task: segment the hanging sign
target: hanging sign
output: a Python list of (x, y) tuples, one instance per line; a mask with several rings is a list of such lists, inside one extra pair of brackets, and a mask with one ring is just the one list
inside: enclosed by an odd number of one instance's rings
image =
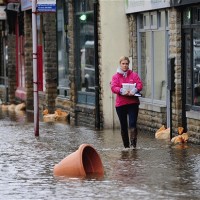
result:
[(21, 0), (21, 10), (23, 11), (27, 10), (32, 9), (32, 0)]
[(125, 9), (126, 13), (133, 13), (145, 11), (150, 10), (165, 8), (170, 7), (170, 0), (125, 0)]
[(40, 12), (56, 12), (56, 0), (37, 0), (37, 11)]

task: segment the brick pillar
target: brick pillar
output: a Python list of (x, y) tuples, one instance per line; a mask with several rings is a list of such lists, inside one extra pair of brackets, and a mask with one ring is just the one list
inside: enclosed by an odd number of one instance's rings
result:
[(170, 35), (169, 39), (170, 43), (169, 46), (170, 53), (170, 57), (175, 57), (175, 92), (173, 92), (172, 99), (172, 125), (173, 129), (177, 129), (177, 127), (182, 125), (182, 98), (181, 93), (182, 95), (181, 72), (181, 13), (176, 10), (177, 9), (172, 8), (170, 13), (169, 22)]
[(31, 13), (25, 12), (24, 13), (24, 43), (25, 61), (25, 74), (26, 92), (27, 97), (26, 100), (26, 108), (27, 110), (31, 110), (35, 109), (33, 107), (33, 69), (32, 60), (33, 62), (32, 55), (32, 17)]
[(15, 98), (16, 82), (16, 36), (11, 34), (9, 34), (8, 37), (8, 63), (7, 67), (8, 71), (8, 100), (10, 103), (14, 103), (15, 102)]
[(129, 29), (129, 42), (130, 46), (129, 51), (129, 56), (132, 57), (132, 62), (133, 70), (137, 72), (138, 71), (137, 64), (138, 60), (137, 51), (137, 20), (136, 15), (128, 15), (130, 16), (126, 16), (128, 17)]
[(57, 58), (56, 39), (56, 14), (54, 13), (47, 13), (43, 14), (43, 19), (44, 39), (44, 59), (45, 79), (46, 83), (45, 88), (46, 88), (45, 93), (45, 97), (46, 107), (51, 113), (54, 112), (55, 108), (55, 100), (57, 96), (57, 75), (58, 77), (57, 70)]
[(69, 73), (70, 87), (70, 100), (71, 104), (70, 111), (70, 124), (74, 125), (75, 123), (75, 117), (76, 119), (75, 112), (76, 101), (77, 97), (76, 92), (75, 75), (75, 71), (74, 60), (75, 59), (74, 54), (74, 15), (73, 0), (69, 0), (68, 3), (68, 8), (69, 16), (68, 20), (69, 20), (68, 24), (68, 28), (69, 42), (69, 67), (70, 75)]

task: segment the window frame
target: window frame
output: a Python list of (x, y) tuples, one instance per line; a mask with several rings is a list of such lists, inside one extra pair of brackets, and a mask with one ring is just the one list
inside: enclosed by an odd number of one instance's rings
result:
[[(168, 11), (166, 10), (159, 10), (155, 12), (150, 12), (140, 13), (137, 18), (137, 33), (138, 41), (141, 41), (141, 33), (150, 32), (151, 32), (151, 52), (153, 52), (151, 55), (151, 71), (153, 80), (151, 83), (151, 90), (152, 88), (151, 94), (153, 94), (155, 93), (154, 79), (154, 70), (153, 66), (154, 58), (154, 53), (153, 48), (154, 44), (153, 39), (153, 35), (155, 31), (165, 31), (165, 52), (167, 52), (167, 54), (165, 58), (165, 80), (167, 84), (167, 61), (169, 53), (169, 48), (167, 44), (168, 44), (169, 34), (168, 21)], [(141, 102), (154, 104), (157, 105), (166, 106), (167, 104), (167, 86), (166, 88), (166, 98), (165, 100), (161, 100), (153, 99), (155, 98), (151, 95), (151, 98), (149, 98), (141, 97)], [(144, 20), (143, 22), (142, 21), (143, 27), (142, 29), (140, 26), (140, 22), (142, 18), (143, 21), (144, 19), (145, 18), (140, 16), (143, 14), (145, 16), (157, 15), (156, 26), (151, 26), (151, 20), (150, 22), (150, 26), (145, 26)], [(139, 42), (137, 43), (138, 61), (138, 74), (141, 76), (142, 71), (140, 65), (141, 67), (141, 43)], [(159, 13), (161, 12), (165, 12), (165, 25), (163, 28), (162, 26), (160, 27), (158, 23), (159, 23)], [(150, 16), (149, 19), (152, 19)]]

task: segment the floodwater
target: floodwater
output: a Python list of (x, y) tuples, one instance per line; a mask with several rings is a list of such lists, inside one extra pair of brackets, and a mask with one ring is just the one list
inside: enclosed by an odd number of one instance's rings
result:
[[(188, 144), (184, 146), (173, 146), (167, 141), (156, 140), (152, 134), (139, 133), (138, 142), (138, 148), (135, 150), (125, 150), (123, 149), (119, 130), (107, 130), (99, 131), (93, 130), (83, 127), (73, 127), (66, 123), (48, 123), (40, 122), (40, 137), (34, 137), (34, 126), (32, 116), (22, 114), (18, 115), (5, 113), (0, 112), (0, 200), (41, 200), (82, 199), (86, 200), (101, 199), (118, 200), (125, 199), (140, 200), (163, 199), (177, 200), (200, 199), (200, 147), (196, 145)], [(53, 176), (53, 167), (64, 158), (78, 149), (79, 146), (85, 143), (91, 144), (97, 151), (101, 157), (105, 173), (104, 177), (100, 178), (89, 177), (83, 178), (57, 178)]]

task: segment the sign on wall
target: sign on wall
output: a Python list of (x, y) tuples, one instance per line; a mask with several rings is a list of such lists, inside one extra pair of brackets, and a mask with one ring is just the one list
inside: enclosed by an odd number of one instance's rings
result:
[[(56, 0), (37, 0), (37, 11), (40, 12), (56, 12)], [(21, 10), (23, 11), (27, 10), (32, 9), (32, 0), (21, 0)]]
[(0, 20), (6, 20), (6, 15), (5, 8), (7, 7), (3, 6), (0, 6)]
[(37, 0), (37, 11), (40, 12), (56, 12), (56, 0)]
[(165, 8), (170, 7), (170, 0), (125, 0), (125, 12), (128, 13), (133, 13), (145, 11), (150, 10)]

